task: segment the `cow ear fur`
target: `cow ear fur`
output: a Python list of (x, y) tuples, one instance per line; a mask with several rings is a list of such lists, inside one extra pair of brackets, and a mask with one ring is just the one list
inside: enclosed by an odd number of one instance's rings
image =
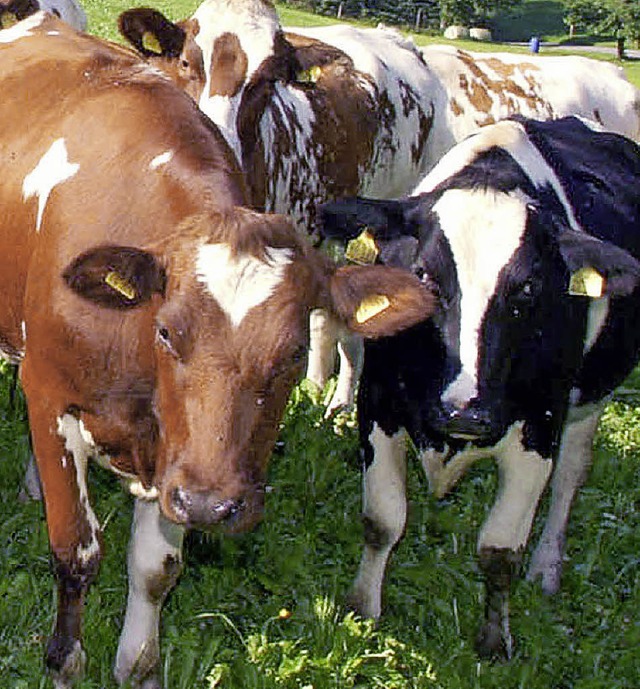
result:
[(330, 287), (332, 307), (335, 314), (350, 330), (367, 338), (379, 338), (393, 335), (429, 318), (435, 312), (436, 298), (413, 274), (401, 269), (376, 265), (372, 266), (353, 266), (341, 267), (332, 274)]
[(355, 238), (366, 228), (374, 237), (382, 239), (389, 239), (404, 235), (413, 234), (406, 228), (405, 210), (406, 202), (390, 200), (378, 200), (355, 197), (348, 199), (326, 203), (319, 206), (317, 212), (317, 223), (320, 234), (326, 238), (346, 241)]
[(164, 294), (166, 282), (166, 273), (153, 255), (137, 248), (114, 246), (103, 246), (91, 249), (77, 257), (64, 271), (62, 277), (69, 288), (82, 297), (101, 306), (118, 309), (128, 309), (136, 307), (148, 301), (154, 293)]
[(182, 28), (168, 20), (164, 15), (157, 10), (150, 8), (133, 8), (120, 14), (118, 21), (119, 30), (123, 37), (141, 54), (146, 57), (178, 57), (182, 51), (185, 39), (185, 33)]
[(572, 275), (578, 271), (587, 268), (593, 269), (605, 280), (604, 293), (611, 296), (625, 296), (631, 294), (636, 288), (640, 281), (640, 262), (625, 250), (609, 242), (603, 241), (585, 233), (565, 228), (559, 235), (558, 240), (561, 254), (569, 270)]

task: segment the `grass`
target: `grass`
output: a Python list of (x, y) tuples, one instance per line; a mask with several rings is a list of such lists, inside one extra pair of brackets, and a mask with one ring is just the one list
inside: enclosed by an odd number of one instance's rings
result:
[[(356, 433), (348, 426), (337, 436), (303, 386), (296, 389), (284, 418), (279, 448), (271, 463), (269, 495), (264, 523), (253, 534), (214, 541), (194, 534), (188, 539), (185, 572), (165, 606), (162, 625), (163, 675), (171, 689), (375, 689), (635, 689), (639, 688), (640, 602), (640, 375), (634, 376), (608, 408), (601, 425), (594, 470), (576, 505), (568, 538), (568, 556), (561, 594), (549, 600), (535, 586), (522, 581), (514, 592), (512, 626), (518, 643), (514, 659), (509, 665), (479, 662), (473, 650), (473, 638), (483, 611), (483, 586), (475, 558), (475, 539), (496, 487), (492, 465), (478, 466), (453, 495), (439, 502), (427, 495), (425, 480), (415, 465), (410, 467), (410, 505), (407, 535), (394, 556), (385, 591), (385, 613), (378, 629), (345, 613), (341, 605), (356, 570), (362, 538), (359, 516), (361, 495)], [(43, 672), (43, 648), (53, 624), (54, 594), (42, 506), (38, 503), (17, 501), (29, 445), (23, 410), (8, 408), (8, 372), (0, 370), (0, 623), (0, 686), (10, 689), (47, 689), (52, 685)], [(89, 481), (96, 511), (104, 527), (107, 551), (100, 575), (88, 597), (84, 629), (90, 664), (80, 689), (108, 689), (114, 686), (111, 670), (126, 599), (126, 551), (132, 503), (109, 474), (92, 468)], [(86, 2), (92, 31), (115, 39), (115, 15), (131, 3)], [(189, 15), (197, 3), (153, 2), (175, 19)], [(283, 13), (286, 24), (328, 21), (286, 9)]]
[[(438, 502), (427, 495), (423, 477), (413, 465), (410, 472), (410, 508), (407, 534), (393, 560), (386, 589), (384, 618), (378, 629), (345, 613), (341, 605), (358, 562), (362, 534), (359, 524), (360, 487), (355, 431), (347, 426), (338, 437), (302, 385), (295, 391), (284, 419), (279, 448), (272, 461), (266, 519), (256, 531), (242, 537), (212, 540), (193, 534), (187, 543), (186, 570), (168, 601), (163, 616), (163, 670), (168, 687), (175, 689), (332, 688), (441, 689), (636, 689), (640, 684), (638, 664), (640, 585), (640, 410), (628, 401), (640, 393), (640, 385), (632, 380), (608, 409), (602, 423), (594, 471), (577, 504), (569, 535), (568, 555), (562, 592), (552, 600), (544, 597), (536, 586), (521, 581), (514, 594), (512, 623), (519, 647), (510, 665), (478, 662), (473, 650), (473, 637), (483, 609), (483, 588), (475, 560), (475, 538), (496, 486), (490, 464), (477, 468), (450, 498)], [(42, 674), (43, 642), (53, 623), (53, 590), (41, 504), (16, 501), (28, 448), (23, 417), (7, 408), (6, 376), (0, 378), (0, 455), (4, 490), (0, 503), (0, 678), (3, 686), (21, 689), (50, 686)], [(89, 655), (88, 674), (79, 689), (107, 689), (113, 685), (110, 674), (126, 596), (125, 558), (131, 503), (108, 474), (98, 469), (91, 472), (91, 487), (98, 516), (104, 525), (108, 553), (87, 601), (85, 640)]]

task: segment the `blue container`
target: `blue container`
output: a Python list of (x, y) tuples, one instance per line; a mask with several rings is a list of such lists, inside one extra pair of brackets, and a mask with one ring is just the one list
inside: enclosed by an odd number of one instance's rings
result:
[(537, 36), (532, 36), (530, 39), (529, 44), (529, 48), (532, 53), (538, 53), (540, 48), (540, 38)]

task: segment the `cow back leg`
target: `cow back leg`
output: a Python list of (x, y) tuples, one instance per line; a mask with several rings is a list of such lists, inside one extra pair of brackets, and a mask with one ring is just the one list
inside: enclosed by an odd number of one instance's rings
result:
[(121, 684), (128, 680), (132, 680), (133, 686), (148, 689), (159, 689), (161, 685), (157, 676), (159, 660), (159, 625), (161, 608), (167, 594), (176, 582), (182, 567), (182, 546), (184, 529), (166, 520), (160, 512), (157, 501), (136, 500), (128, 556), (129, 587), (125, 619), (119, 643), (114, 671), (115, 678)]
[(570, 415), (562, 436), (559, 456), (551, 483), (551, 496), (548, 514), (542, 534), (532, 557), (527, 575), (529, 581), (540, 577), (543, 591), (547, 594), (554, 594), (559, 590), (567, 525), (572, 504), (578, 490), (585, 480), (592, 461), (592, 451), (593, 441), (604, 404), (598, 404), (592, 406), (578, 418)]
[[(98, 570), (101, 557), (101, 541), (99, 524), (89, 502), (86, 480), (88, 455), (79, 420), (69, 414), (62, 414), (57, 418), (38, 396), (29, 396), (29, 416), (34, 448), (42, 484), (50, 545), (58, 592), (56, 621), (53, 634), (47, 646), (46, 663), (51, 672), (55, 689), (67, 689), (83, 674), (85, 655), (81, 644), (82, 617), (86, 593)], [(28, 375), (24, 389), (29, 392)]]
[(404, 430), (392, 436), (387, 435), (375, 424), (368, 440), (373, 448), (373, 461), (364, 471), (363, 517), (365, 545), (358, 573), (349, 598), (349, 604), (357, 612), (365, 617), (376, 619), (380, 616), (382, 588), (387, 563), (392, 550), (404, 533), (406, 518), (406, 438)]
[(495, 502), (481, 530), (478, 541), (479, 564), (485, 578), (486, 588), (485, 621), (479, 633), (476, 643), (479, 654), (485, 656), (511, 657), (513, 646), (509, 625), (509, 597), (513, 579), (519, 574), (524, 550), (527, 544), (538, 503), (548, 481), (552, 466), (551, 460), (543, 458), (537, 452), (525, 450), (522, 444), (522, 426), (517, 424), (496, 448), (496, 458), (499, 470), (499, 488)]

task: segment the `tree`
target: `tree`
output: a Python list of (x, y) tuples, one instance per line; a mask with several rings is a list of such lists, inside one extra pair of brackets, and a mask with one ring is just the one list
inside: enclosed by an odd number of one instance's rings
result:
[(584, 31), (590, 32), (598, 35), (612, 35), (616, 38), (618, 59), (623, 59), (626, 39), (637, 41), (640, 37), (640, 2), (636, 0), (566, 0), (565, 22), (570, 28), (570, 34), (573, 34), (574, 28), (578, 27)]

